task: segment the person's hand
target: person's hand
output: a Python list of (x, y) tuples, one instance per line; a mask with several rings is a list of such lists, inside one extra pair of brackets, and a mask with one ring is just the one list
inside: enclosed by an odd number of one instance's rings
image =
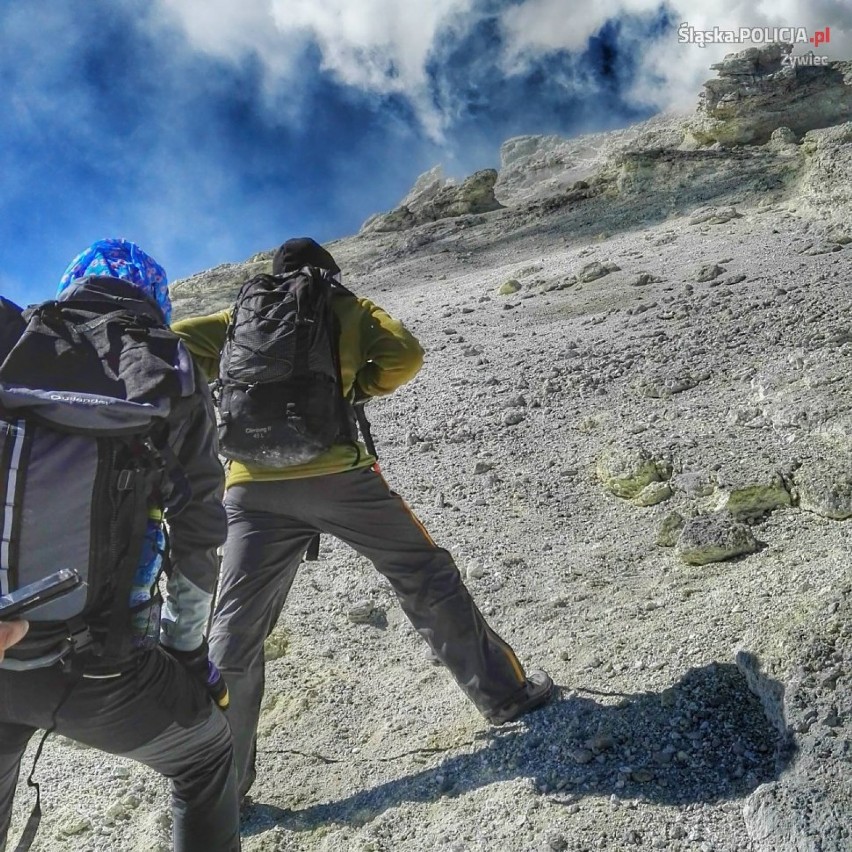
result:
[(183, 666), (191, 676), (202, 682), (209, 694), (218, 707), (224, 711), (228, 709), (229, 703), (229, 695), (226, 682), (214, 663), (209, 660), (207, 643), (205, 639), (198, 648), (192, 651), (181, 651), (164, 646), (163, 649)]
[(6, 622), (0, 622), (0, 660), (3, 659), (5, 650), (17, 644), (27, 633), (29, 626), (28, 622), (24, 620), (17, 620)]

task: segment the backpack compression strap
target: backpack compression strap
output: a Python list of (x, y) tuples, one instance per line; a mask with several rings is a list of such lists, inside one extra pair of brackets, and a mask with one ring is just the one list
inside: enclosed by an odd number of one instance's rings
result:
[(143, 547), (148, 517), (147, 512), (148, 498), (163, 479), (162, 465), (157, 463), (158, 456), (148, 438), (144, 445), (144, 451), (135, 464), (117, 472), (115, 488), (122, 494), (118, 511), (131, 519), (132, 523), (128, 542), (116, 570), (116, 580), (108, 629), (104, 644), (109, 656), (120, 656), (130, 650), (128, 622), (130, 617), (128, 606), (134, 576)]

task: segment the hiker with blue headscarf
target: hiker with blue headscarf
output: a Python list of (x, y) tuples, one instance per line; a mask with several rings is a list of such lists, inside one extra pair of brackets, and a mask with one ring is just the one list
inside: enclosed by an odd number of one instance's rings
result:
[[(121, 415), (124, 410), (154, 412), (154, 427), (141, 438), (84, 438), (97, 446), (88, 484), (72, 473), (81, 463), (72, 449), (55, 453), (54, 471), (44, 459), (64, 440), (63, 433), (22, 415), (0, 433), (0, 482), (6, 496), (0, 545), (0, 592), (14, 589), (28, 553), (16, 554), (16, 536), (27, 539), (35, 554), (54, 554), (55, 564), (76, 558), (71, 540), (82, 540), (87, 584), (102, 583), (106, 591), (65, 623), (38, 616), (39, 608), (28, 611), (29, 631), (0, 660), (0, 852), (5, 849), (21, 758), (36, 729), (52, 730), (85, 745), (142, 763), (171, 779), (175, 852), (233, 852), (240, 849), (239, 814), (231, 737), (225, 715), (228, 689), (209, 659), (205, 635), (218, 573), (216, 553), (227, 533), (222, 503), (223, 473), (216, 451), (215, 421), (207, 383), (168, 326), (172, 312), (164, 269), (133, 242), (118, 239), (97, 241), (76, 257), (61, 277), (56, 300), (14, 316), (15, 305), (1, 299), (0, 338), (1, 349), (16, 321), (28, 329), (7, 352), (0, 352), (0, 393), (7, 393), (15, 377), (15, 351), (40, 331), (55, 357), (40, 358), (32, 396), (78, 404), (78, 416), (96, 417), (91, 399)], [(35, 434), (16, 463), (15, 476), (27, 482), (21, 498), (23, 534), (8, 522), (19, 494), (4, 476), (10, 429)], [(147, 575), (148, 588), (139, 593), (139, 572), (169, 556), (171, 565), (161, 617), (156, 572)], [(133, 535), (104, 547), (91, 544), (120, 518), (140, 518), (126, 523)], [(18, 848), (28, 848), (38, 820), (36, 807)], [(93, 379), (73, 373), (77, 364), (99, 366)], [(109, 523), (97, 523), (96, 503), (108, 506)], [(100, 454), (105, 440), (117, 448), (107, 464)], [(26, 516), (48, 511), (53, 505), (53, 515), (28, 524)], [(46, 384), (51, 372), (63, 371), (61, 384)], [(131, 553), (136, 540), (150, 543), (152, 549)], [(60, 804), (52, 787), (43, 804)], [(92, 498), (77, 512), (80, 490)], [(79, 523), (70, 532), (62, 526), (70, 517)], [(44, 505), (26, 504), (34, 492)], [(121, 514), (123, 505), (133, 505), (135, 514)], [(67, 318), (94, 315), (91, 323)], [(149, 363), (157, 365), (150, 376), (143, 375)], [(124, 581), (137, 597), (122, 592)], [(65, 638), (56, 646), (57, 628)]]

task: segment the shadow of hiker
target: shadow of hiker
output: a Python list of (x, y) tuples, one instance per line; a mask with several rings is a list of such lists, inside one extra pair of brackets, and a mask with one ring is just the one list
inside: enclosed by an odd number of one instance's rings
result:
[[(443, 797), (456, 797), (492, 783), (527, 777), (541, 793), (569, 803), (585, 796), (614, 796), (674, 806), (745, 797), (760, 785), (777, 777), (792, 758), (789, 740), (767, 718), (736, 665), (712, 664), (688, 671), (677, 684), (658, 693), (622, 694), (575, 690), (620, 699), (609, 705), (576, 695), (561, 699), (507, 728), (483, 732), (481, 749), (443, 759), (435, 767), (400, 777), (336, 801), (312, 805), (300, 810), (285, 810), (271, 804), (257, 804), (243, 827), (244, 837), (276, 826), (295, 831), (309, 831), (328, 823), (362, 826), (402, 802), (435, 801)], [(396, 758), (427, 754), (429, 750), (413, 751)]]

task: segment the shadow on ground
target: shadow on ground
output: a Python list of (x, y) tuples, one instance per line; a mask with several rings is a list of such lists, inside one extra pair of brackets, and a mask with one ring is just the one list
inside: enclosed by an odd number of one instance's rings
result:
[[(538, 791), (566, 804), (587, 796), (616, 796), (667, 805), (680, 805), (746, 797), (760, 785), (777, 778), (793, 757), (789, 742), (767, 718), (736, 665), (712, 664), (689, 671), (679, 682), (664, 691), (622, 695), (575, 688), (572, 697), (563, 698), (508, 728), (488, 731), (464, 753), (445, 758), (432, 768), (405, 775), (341, 799), (296, 810), (281, 809), (273, 803), (255, 804), (242, 824), (245, 837), (279, 826), (292, 831), (310, 831), (324, 824), (363, 826), (383, 812), (406, 802), (434, 802), (444, 797), (453, 798), (497, 782), (528, 778)], [(580, 694), (597, 695), (601, 702)]]

